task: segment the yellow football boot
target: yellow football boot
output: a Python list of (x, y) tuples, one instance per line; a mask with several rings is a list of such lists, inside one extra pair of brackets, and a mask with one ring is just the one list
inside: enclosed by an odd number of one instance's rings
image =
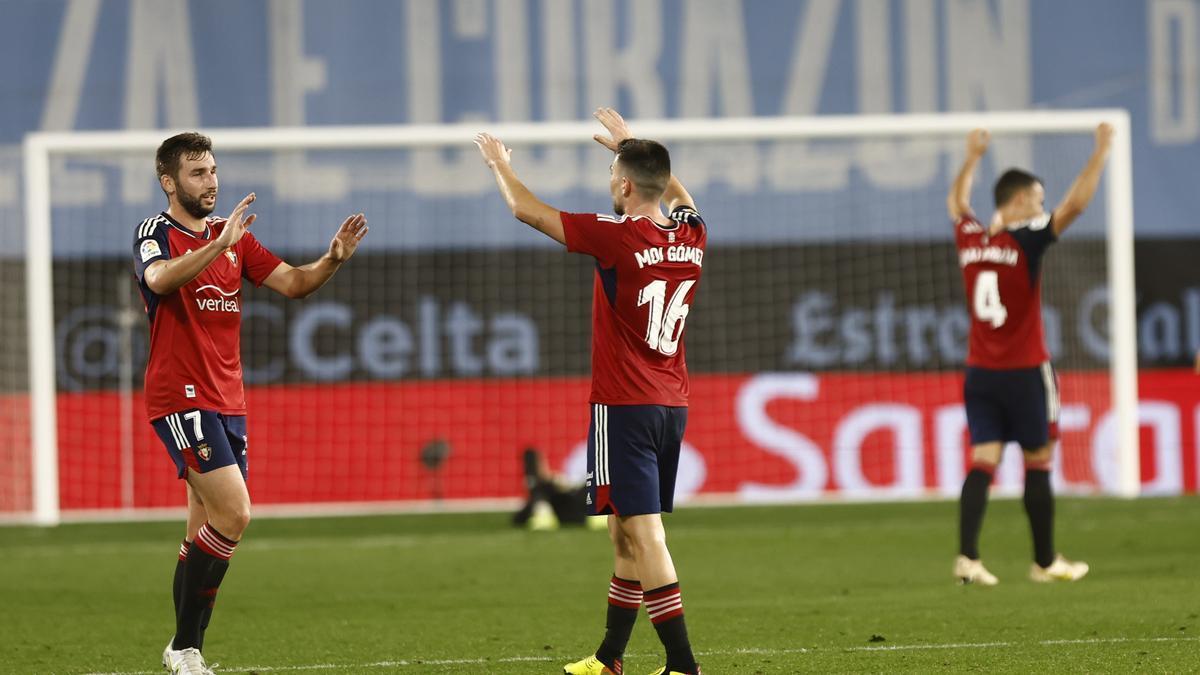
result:
[(621, 675), (621, 662), (618, 660), (615, 664), (616, 670), (611, 669), (604, 664), (593, 655), (581, 660), (567, 665), (563, 667), (563, 671), (564, 675)]

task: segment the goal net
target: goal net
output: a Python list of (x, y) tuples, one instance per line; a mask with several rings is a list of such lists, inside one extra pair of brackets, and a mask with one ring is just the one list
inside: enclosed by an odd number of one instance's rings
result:
[[(1008, 166), (1027, 167), (1043, 179), (1051, 208), (1091, 153), (1093, 128), (1104, 119), (1117, 125), (1117, 146), (1094, 204), (1044, 259), (1046, 337), (1061, 379), (1061, 444), (1054, 477), (1064, 492), (1135, 494), (1138, 484), (1128, 117), (1118, 110), (1051, 113), (633, 122), (635, 132), (668, 144), (675, 169), (711, 226), (710, 246), (686, 339), (693, 395), (678, 487), (681, 500), (787, 501), (830, 498), (895, 499), (958, 494), (969, 452), (961, 394), (968, 314), (944, 199), (970, 128), (988, 126), (995, 140), (976, 177), (972, 203), (982, 219), (991, 215), (991, 181)], [(372, 229), (356, 255), (314, 297), (294, 302), (246, 283), (241, 298), (252, 498), (262, 509), (373, 509), (504, 505), (523, 494), (520, 454), (532, 446), (569, 479), (581, 479), (585, 462), (593, 265), (512, 219), (472, 144), (473, 126), (321, 128), (212, 131), (221, 184), (217, 215), (225, 215), (242, 195), (257, 192), (255, 233), (266, 246), (297, 266), (318, 257), (345, 215), (365, 211)], [(143, 514), (184, 504), (184, 491), (146, 418), (141, 394), (149, 332), (130, 267), (134, 226), (166, 207), (153, 171), (153, 151), (168, 132), (33, 135), (25, 145), (27, 231), (21, 251), (6, 250), (0, 426), (0, 510), (45, 521), (96, 514)], [(514, 167), (538, 197), (565, 211), (610, 211), (607, 152), (591, 141), (591, 123), (484, 125), (514, 148)], [(1020, 489), (1020, 452), (1009, 448), (998, 474), (997, 490)]]

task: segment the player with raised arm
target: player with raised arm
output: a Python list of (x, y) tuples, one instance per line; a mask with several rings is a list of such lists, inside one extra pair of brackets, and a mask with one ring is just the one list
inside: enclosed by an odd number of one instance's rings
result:
[(978, 541), (993, 475), (1005, 443), (1014, 440), (1023, 450), (1025, 469), (1024, 505), (1030, 525), (1035, 555), (1029, 577), (1037, 582), (1070, 581), (1082, 578), (1089, 570), (1087, 563), (1069, 561), (1056, 552), (1053, 535), (1054, 504), (1050, 478), (1052, 454), (1058, 435), (1059, 398), (1057, 380), (1045, 342), (1041, 310), (1041, 264), (1044, 251), (1081, 215), (1093, 197), (1109, 153), (1113, 128), (1103, 123), (1096, 129), (1093, 153), (1059, 205), (1050, 214), (1044, 211), (1045, 190), (1039, 178), (1019, 169), (1009, 169), (997, 180), (993, 191), (996, 209), (988, 227), (976, 219), (968, 203), (974, 171), (989, 144), (989, 132), (978, 128), (968, 135), (966, 158), (950, 190), (946, 206), (955, 225), (955, 238), (970, 317), (970, 328), (964, 398), (972, 450), (972, 466), (965, 479), (960, 500), (960, 552), (954, 563), (954, 576), (963, 583), (996, 584), (999, 580), (981, 564)]
[(163, 664), (169, 672), (191, 675), (211, 673), (200, 652), (219, 586), (250, 519), (250, 500), (247, 488), (247, 452), (246, 409), (240, 356), (241, 292), (242, 278), (291, 298), (304, 298), (320, 288), (354, 252), (368, 229), (363, 214), (350, 215), (337, 230), (325, 254), (306, 266), (292, 267), (266, 249), (248, 230), (256, 216), (247, 212), (256, 198), (252, 192), (239, 202), (227, 219), (210, 217), (218, 194), (217, 169), (209, 137), (191, 131), (166, 139), (155, 153), (159, 185), (168, 198), (168, 209), (136, 226), (133, 247), (134, 268), (150, 324), (150, 350), (145, 377), (145, 398), (150, 421), (174, 462), (178, 478), (185, 479), (188, 505), (187, 525), (174, 576), (175, 634), (163, 652)]
[[(695, 209), (693, 200), (671, 172), (668, 150), (657, 142), (633, 138), (624, 120), (613, 109), (601, 108), (594, 114), (610, 134), (593, 137), (616, 154), (610, 168), (610, 187), (615, 215), (566, 213), (542, 203), (518, 179), (510, 163), (511, 151), (498, 139), (482, 133), (475, 140), (514, 216), (567, 247), (568, 251), (591, 255), (595, 260), (593, 312), (591, 415), (588, 436), (587, 500), (596, 514), (607, 514), (616, 561), (609, 588), (606, 633), (595, 655), (563, 667), (568, 675), (622, 674), (622, 659), (640, 607), (643, 603), (666, 651), (666, 665), (655, 673), (699, 673), (687, 635), (678, 579), (666, 542), (661, 513), (672, 511), (680, 448), (687, 419), (688, 379), (684, 355), (683, 333), (701, 273), (708, 228)], [(662, 203), (671, 215), (663, 216)]]

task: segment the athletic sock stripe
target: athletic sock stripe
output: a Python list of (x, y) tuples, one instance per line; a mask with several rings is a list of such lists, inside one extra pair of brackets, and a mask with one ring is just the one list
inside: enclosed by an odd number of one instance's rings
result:
[(646, 604), (648, 614), (652, 617), (656, 616), (670, 610), (683, 608), (681, 598), (677, 597), (668, 602), (653, 605), (649, 603)]
[(224, 559), (230, 559), (233, 553), (233, 550), (221, 546), (202, 534), (196, 541), (197, 545), (203, 550), (211, 555)]
[(661, 607), (669, 605), (673, 603), (681, 603), (681, 595), (677, 593), (663, 598), (649, 599), (650, 598), (645, 599), (645, 603), (649, 611), (650, 610), (656, 610)]
[(640, 582), (625, 580), (614, 576), (610, 581), (610, 585), (614, 585), (625, 589), (636, 590), (640, 595), (643, 591)]
[(994, 476), (996, 465), (984, 462), (973, 462), (970, 467), (971, 470), (979, 470), (989, 475), (987, 476)]
[(235, 547), (239, 543), (226, 537), (214, 528), (210, 523), (206, 523), (202, 528), (207, 530), (208, 534), (210, 535), (220, 542), (230, 547)]
[(610, 605), (628, 609), (635, 610), (639, 608), (643, 599), (643, 590), (639, 581), (626, 580), (613, 575), (611, 579), (608, 597)]
[(210, 545), (225, 550), (232, 550), (235, 546), (223, 538), (218, 536), (210, 528), (202, 528), (198, 534), (198, 539), (203, 539)]
[(681, 607), (679, 609), (659, 615), (650, 617), (651, 622), (656, 625), (673, 619), (679, 617), (683, 616), (684, 613)]
[(179, 560), (183, 561), (187, 559), (189, 547), (189, 543), (186, 539), (181, 544), (179, 554)]
[(232, 555), (236, 547), (236, 542), (231, 542), (218, 533), (206, 523), (200, 530), (196, 539), (196, 544), (211, 555), (228, 560)]
[(227, 551), (218, 547), (202, 535), (197, 537), (196, 544), (199, 549), (212, 556), (226, 560), (230, 559), (232, 555), (232, 551)]
[(680, 599), (677, 597), (673, 603), (653, 609), (647, 604), (647, 614), (653, 623), (659, 623), (683, 614), (683, 607)]
[(642, 593), (634, 593), (610, 588), (609, 594), (609, 598), (626, 602), (641, 603), (643, 599)]
[(206, 533), (209, 537), (213, 539), (219, 544), (226, 546), (231, 549), (239, 543), (225, 536), (221, 532), (217, 532), (216, 528), (206, 522), (200, 529)]
[(675, 598), (672, 602), (656, 605), (652, 605), (646, 602), (646, 610), (651, 619), (654, 619), (668, 613), (677, 611), (682, 612), (683, 605), (680, 598)]

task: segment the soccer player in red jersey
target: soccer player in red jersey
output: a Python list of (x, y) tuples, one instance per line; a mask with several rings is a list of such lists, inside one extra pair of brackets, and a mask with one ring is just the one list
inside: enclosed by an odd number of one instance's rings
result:
[(171, 673), (209, 674), (200, 650), (218, 589), (250, 518), (250, 500), (246, 485), (247, 468), (246, 409), (240, 357), (241, 287), (243, 278), (291, 298), (303, 298), (320, 288), (355, 251), (367, 229), (363, 214), (349, 216), (339, 227), (323, 257), (307, 265), (294, 268), (270, 252), (248, 230), (256, 215), (247, 213), (255, 198), (253, 192), (240, 201), (227, 219), (210, 217), (218, 194), (217, 168), (209, 137), (189, 132), (166, 139), (157, 150), (156, 165), (160, 186), (168, 198), (168, 209), (136, 226), (133, 247), (134, 268), (150, 323), (150, 350), (144, 385), (148, 416), (175, 464), (178, 477), (186, 480), (189, 518), (174, 577), (175, 635), (163, 653), (163, 664)]
[(970, 325), (964, 399), (972, 448), (972, 464), (963, 486), (960, 502), (960, 553), (955, 560), (954, 576), (962, 582), (994, 585), (999, 581), (980, 562), (978, 540), (993, 474), (1005, 443), (1013, 440), (1022, 447), (1026, 467), (1024, 501), (1033, 539), (1034, 559), (1029, 578), (1041, 582), (1079, 579), (1089, 571), (1086, 563), (1069, 561), (1056, 553), (1053, 538), (1053, 498), (1050, 479), (1052, 453), (1057, 437), (1059, 402), (1057, 381), (1045, 343), (1041, 310), (1041, 264), (1044, 251), (1081, 215), (1093, 197), (1109, 153), (1113, 128), (1103, 123), (1096, 129), (1093, 153), (1059, 205), (1049, 214), (1044, 209), (1045, 192), (1041, 180), (1022, 170), (1010, 169), (998, 179), (993, 190), (996, 210), (989, 225), (982, 225), (968, 205), (974, 170), (988, 147), (989, 135), (984, 129), (974, 130), (968, 135), (966, 159), (950, 190), (946, 205), (955, 225), (955, 239), (966, 292)]
[(620, 114), (605, 107), (594, 113), (610, 134), (593, 137), (616, 154), (611, 166), (610, 188), (615, 215), (563, 213), (541, 202), (518, 179), (510, 163), (511, 151), (488, 133), (474, 139), (513, 215), (568, 248), (595, 258), (593, 313), (591, 415), (587, 483), (588, 502), (596, 514), (608, 514), (610, 536), (615, 550), (615, 568), (610, 583), (606, 634), (595, 655), (563, 667), (567, 675), (621, 674), (623, 655), (640, 606), (644, 604), (666, 651), (666, 665), (658, 673), (699, 673), (686, 632), (678, 579), (666, 542), (661, 512), (671, 512), (680, 450), (687, 416), (688, 380), (684, 354), (683, 334), (702, 269), (708, 231), (689, 194), (671, 173), (669, 154), (660, 143), (634, 138)]

